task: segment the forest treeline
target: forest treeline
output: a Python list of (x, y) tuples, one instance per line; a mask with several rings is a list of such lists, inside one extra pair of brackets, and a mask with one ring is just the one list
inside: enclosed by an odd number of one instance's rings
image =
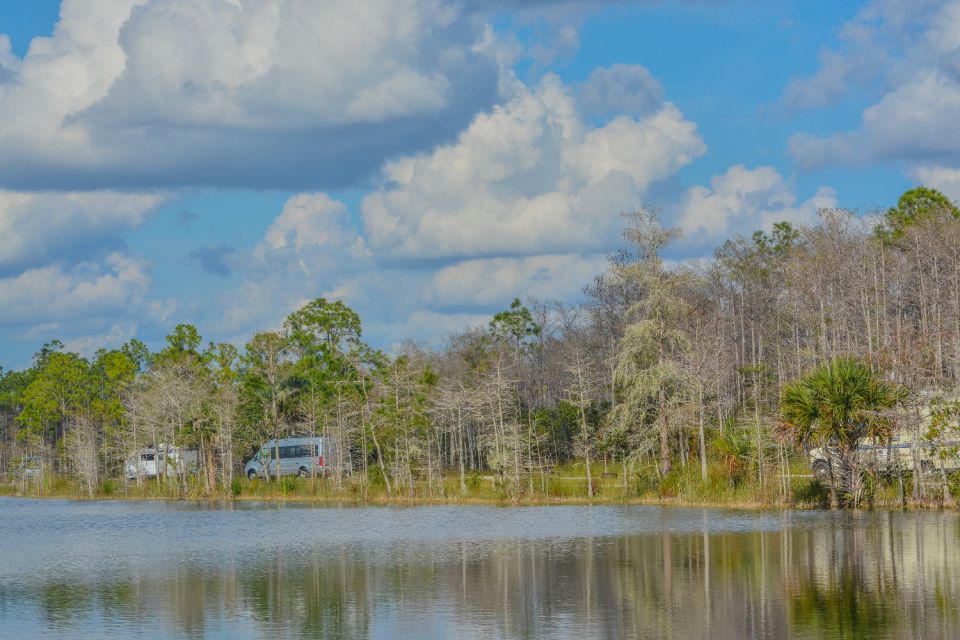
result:
[[(904, 193), (897, 205), (872, 217), (843, 210), (824, 210), (813, 225), (774, 224), (771, 231), (728, 239), (708, 261), (670, 264), (661, 256), (678, 235), (648, 210), (624, 216), (629, 249), (611, 257), (608, 269), (585, 288), (584, 302), (575, 306), (519, 299), (484, 325), (449, 337), (440, 348), (409, 343), (386, 355), (363, 342), (360, 317), (342, 302), (317, 299), (289, 315), (281, 330), (257, 332), (244, 347), (204, 341), (192, 325), (178, 325), (157, 353), (136, 340), (88, 358), (65, 351), (59, 341), (44, 345), (27, 370), (0, 372), (0, 470), (12, 473), (25, 458), (42, 461), (47, 473), (70, 478), (91, 495), (126, 483), (122, 465), (131, 454), (160, 442), (198, 450), (202, 473), (188, 480), (193, 490), (212, 495), (238, 491), (242, 465), (267, 439), (295, 435), (325, 435), (351, 455), (355, 472), (324, 480), (335, 486), (396, 496), (468, 497), (485, 479), (504, 497), (545, 494), (557, 467), (580, 470), (580, 494), (590, 498), (603, 483), (628, 496), (652, 490), (667, 494), (681, 482), (728, 488), (747, 482), (772, 501), (792, 498), (791, 468), (805, 470), (805, 452), (783, 435), (780, 402), (783, 386), (837, 356), (852, 356), (907, 392), (892, 417), (898, 429), (920, 429), (921, 406), (936, 394), (951, 397), (960, 373), (960, 211), (941, 193), (921, 187)], [(915, 481), (914, 498), (926, 489)]]

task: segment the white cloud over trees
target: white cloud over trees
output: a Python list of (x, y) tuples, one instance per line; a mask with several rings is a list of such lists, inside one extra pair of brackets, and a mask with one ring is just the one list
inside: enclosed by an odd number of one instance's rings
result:
[[(801, 202), (791, 181), (771, 167), (732, 167), (705, 186), (665, 188), (678, 202), (649, 202), (654, 188), (668, 184), (708, 149), (696, 123), (687, 118), (648, 69), (635, 63), (600, 67), (570, 84), (536, 66), (559, 50), (578, 46), (578, 19), (564, 18), (606, 2), (405, 0), (65, 0), (52, 36), (35, 38), (21, 58), (0, 34), (0, 308), (0, 325), (45, 327), (85, 349), (112, 343), (152, 322), (164, 321), (175, 301), (155, 301), (150, 268), (124, 240), (167, 203), (190, 189), (267, 189), (292, 194), (256, 242), (213, 237), (182, 256), (191, 268), (213, 274), (226, 289), (188, 311), (220, 336), (243, 340), (252, 328), (272, 327), (293, 308), (318, 295), (342, 298), (359, 309), (381, 340), (431, 336), (472, 322), (518, 295), (570, 300), (603, 266), (605, 253), (619, 247), (624, 213), (647, 204), (667, 204), (666, 217), (696, 237), (696, 252), (722, 237), (784, 219), (802, 221), (837, 201), (828, 188)], [(525, 42), (494, 27), (490, 15), (509, 11), (547, 16), (554, 43)], [(794, 106), (811, 106), (805, 91), (828, 78), (796, 83)], [(526, 55), (536, 70), (517, 78), (516, 56)], [(359, 196), (348, 204), (328, 194), (348, 188)], [(895, 91), (876, 107), (896, 110)]]
[(63, 0), (60, 19), (51, 38), (35, 38), (23, 60), (13, 55), (6, 38), (0, 45), (0, 186), (15, 188), (91, 188), (169, 185), (264, 187), (339, 187), (375, 172), (386, 157), (434, 145), (455, 135), (474, 114), (497, 99), (499, 72), (485, 20), (457, 4), (424, 0), (243, 0), (114, 0), (92, 4), (85, 0)]
[(956, 0), (922, 0), (906, 3), (889, 0), (873, 0), (840, 30), (841, 47), (821, 53), (821, 67), (811, 76), (794, 80), (783, 94), (784, 103), (796, 108), (810, 108), (830, 105), (859, 88), (868, 87), (877, 96), (862, 110), (859, 128), (825, 133), (796, 133), (789, 140), (790, 153), (801, 168), (814, 168), (838, 164), (865, 165), (886, 162), (905, 162), (917, 176), (917, 167), (960, 167), (960, 136), (955, 125), (960, 99), (960, 5)]
[(584, 120), (572, 89), (550, 74), (533, 89), (514, 79), (509, 84), (511, 95), (500, 105), (476, 117), (454, 143), (386, 163), (381, 186), (363, 197), (357, 212), (321, 193), (302, 193), (290, 198), (254, 250), (243, 284), (222, 296), (224, 331), (241, 331), (253, 326), (271, 326), (297, 304), (316, 295), (340, 296), (359, 308), (385, 336), (395, 336), (397, 326), (417, 327), (412, 337), (434, 336), (447, 317), (473, 317), (477, 311), (508, 303), (513, 297), (531, 295), (544, 299), (571, 300), (604, 268), (605, 252), (619, 245), (623, 222), (619, 214), (640, 207), (650, 186), (671, 177), (707, 149), (696, 128), (670, 102), (661, 102), (642, 117), (619, 116), (595, 126)]
[(375, 254), (401, 258), (435, 258), (522, 255), (563, 251), (603, 250), (617, 239), (623, 224), (618, 214), (640, 206), (646, 189), (653, 183), (668, 178), (707, 149), (693, 122), (684, 119), (677, 107), (664, 102), (654, 114), (638, 119), (620, 116), (600, 127), (585, 124), (568, 89), (554, 76), (547, 76), (535, 90), (516, 82), (512, 99), (475, 119), (454, 144), (441, 147), (430, 153), (391, 161), (385, 166), (383, 187), (364, 198), (361, 208), (368, 241)]
[(772, 167), (764, 166), (750, 169), (742, 165), (735, 165), (722, 174), (712, 177), (709, 187), (696, 186), (689, 189), (682, 198), (676, 213), (677, 226), (685, 233), (686, 242), (704, 247), (711, 247), (734, 235), (746, 234), (759, 229), (769, 230), (775, 222), (786, 221), (796, 225), (814, 222), (820, 209), (837, 207), (835, 191), (823, 186), (809, 199), (799, 202), (795, 186)]

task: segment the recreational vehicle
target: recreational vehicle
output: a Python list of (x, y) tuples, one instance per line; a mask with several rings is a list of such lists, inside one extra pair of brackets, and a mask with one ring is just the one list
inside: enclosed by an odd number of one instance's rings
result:
[(186, 473), (191, 473), (196, 470), (198, 459), (197, 452), (170, 445), (161, 444), (156, 447), (148, 447), (128, 457), (125, 465), (126, 477), (131, 480), (142, 478), (148, 479), (160, 476), (173, 476)]
[(349, 472), (350, 466), (347, 461), (342, 460), (332, 439), (321, 437), (299, 437), (268, 441), (263, 444), (255, 456), (247, 462), (244, 468), (244, 474), (251, 480), (258, 478), (266, 479), (276, 477), (279, 465), (279, 475), (298, 475), (302, 477), (308, 477), (333, 473), (339, 465), (343, 472)]
[[(874, 468), (884, 474), (893, 474), (900, 470), (911, 472), (918, 467), (924, 475), (942, 469), (949, 473), (960, 469), (960, 456), (956, 453), (960, 447), (960, 442), (949, 442), (937, 444), (922, 440), (917, 440), (908, 434), (897, 434), (887, 443), (877, 443), (871, 440), (866, 440), (857, 447), (857, 457), (860, 465), (867, 468)], [(809, 454), (809, 466), (815, 477), (823, 484), (829, 484), (831, 477), (831, 465), (839, 465), (838, 452), (835, 448), (818, 447), (811, 450)]]

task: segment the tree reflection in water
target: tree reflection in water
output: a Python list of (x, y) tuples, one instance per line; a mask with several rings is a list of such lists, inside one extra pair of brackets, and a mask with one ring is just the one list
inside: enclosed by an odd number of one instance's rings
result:
[(779, 530), (712, 533), (706, 511), (702, 531), (670, 532), (571, 538), (527, 538), (315, 545), (310, 549), (264, 548), (262, 554), (215, 566), (176, 561), (161, 567), (90, 575), (88, 579), (63, 581), (50, 576), (13, 584), (0, 581), (0, 617), (6, 629), (24, 635), (74, 637), (142, 634), (154, 637), (173, 636), (497, 638), (709, 638), (715, 640), (750, 638), (959, 638), (960, 564), (957, 548), (959, 520), (954, 514), (922, 513), (818, 514), (815, 518), (784, 512)]

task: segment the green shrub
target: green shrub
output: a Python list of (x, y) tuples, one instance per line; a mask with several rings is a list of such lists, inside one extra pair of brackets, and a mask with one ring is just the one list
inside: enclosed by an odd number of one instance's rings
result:
[(465, 477), (465, 482), (469, 490), (475, 491), (479, 489), (483, 481), (479, 471), (474, 470)]
[(297, 485), (295, 477), (287, 476), (285, 477), (281, 477), (280, 484), (279, 486), (281, 494), (286, 494), (295, 491)]
[(234, 497), (240, 496), (242, 492), (242, 482), (240, 478), (234, 477), (230, 484), (230, 494)]
[(368, 467), (367, 475), (368, 477), (368, 482), (371, 487), (384, 487), (385, 485), (384, 476), (382, 471), (378, 465), (372, 465)]

